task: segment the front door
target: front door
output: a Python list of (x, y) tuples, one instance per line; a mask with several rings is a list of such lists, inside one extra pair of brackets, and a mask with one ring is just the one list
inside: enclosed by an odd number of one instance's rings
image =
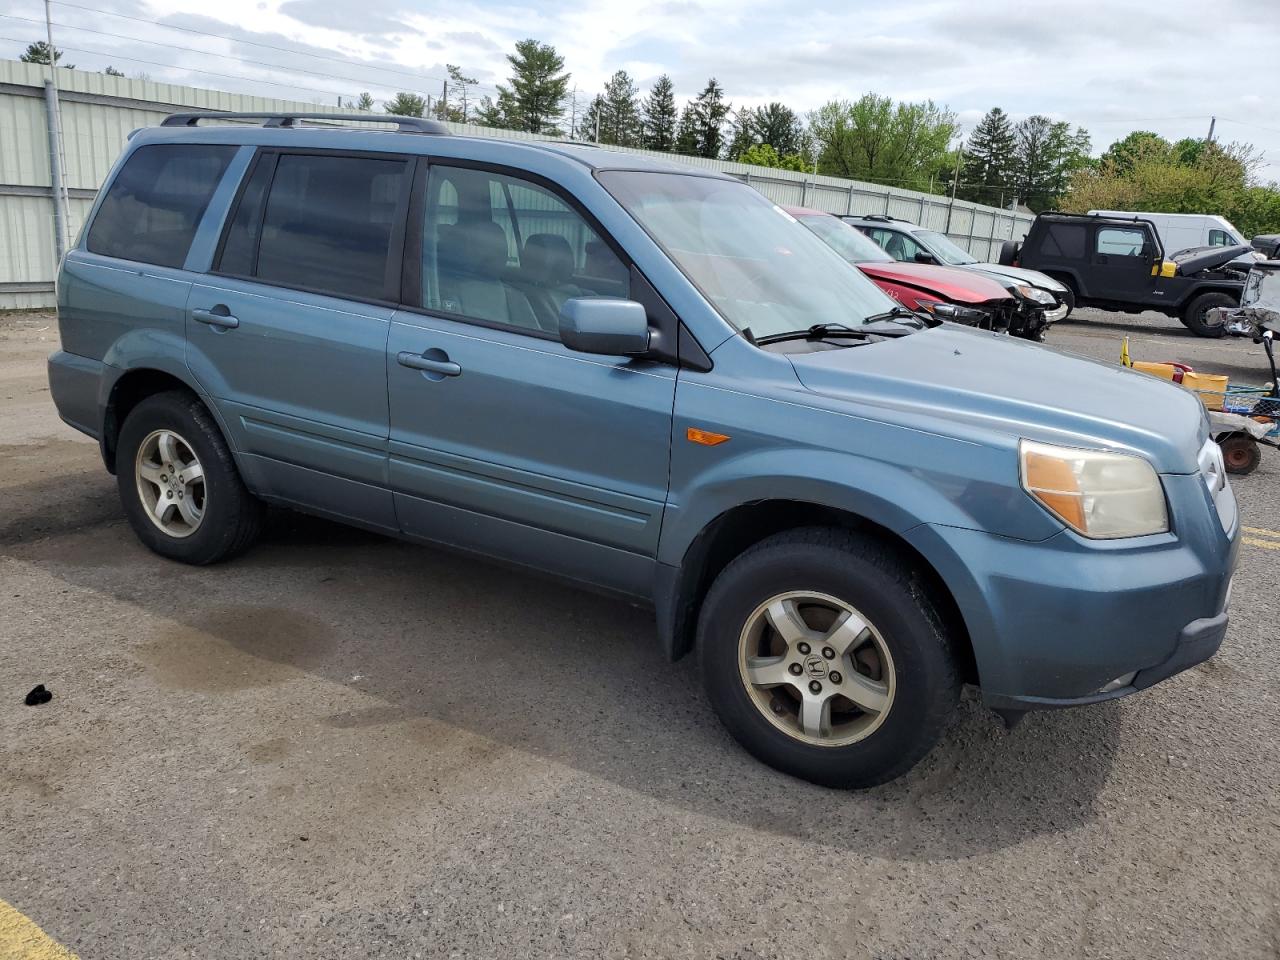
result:
[(433, 165), (424, 184), (420, 242), (420, 280), (413, 294), (422, 307), (398, 312), (392, 321), (388, 349), (390, 416), (390, 478), (402, 531), (415, 537), (446, 542), (638, 595), (648, 595), (667, 488), (676, 370), (658, 363), (576, 353), (561, 345), (555, 332), (560, 304), (574, 296), (628, 296), (628, 270), (598, 229), (549, 186), (487, 170)]
[(187, 307), (188, 364), (214, 401), (229, 432), (248, 483), (256, 493), (345, 519), (391, 530), (398, 528), (386, 477), (389, 414), (387, 400), (386, 344), (399, 278), (404, 218), (411, 179), (411, 162), (401, 158), (315, 153), (266, 152), (255, 162), (210, 275), (192, 286)]
[(1156, 248), (1146, 229), (1140, 226), (1099, 226), (1094, 233), (1094, 245), (1090, 275), (1089, 297), (1121, 301), (1139, 301), (1147, 299), (1154, 284), (1152, 269)]

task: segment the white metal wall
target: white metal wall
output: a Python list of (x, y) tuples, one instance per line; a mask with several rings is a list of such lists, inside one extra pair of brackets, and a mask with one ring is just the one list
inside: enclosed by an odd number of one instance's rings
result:
[[(52, 306), (56, 248), (44, 89), (48, 67), (0, 59), (0, 309)], [(325, 109), (313, 103), (269, 99), (58, 68), (63, 130), (64, 180), (70, 195), (70, 234), (74, 238), (91, 206), (92, 198), (133, 129), (158, 123), (168, 113), (189, 110), (312, 112)], [(872, 184), (714, 160), (660, 155), (737, 176), (777, 203), (813, 207), (835, 213), (888, 214), (945, 232), (980, 259), (994, 259), (1003, 240), (1024, 237), (1031, 217), (948, 198)], [(540, 139), (530, 135), (469, 125), (449, 124), (456, 134), (516, 139)]]

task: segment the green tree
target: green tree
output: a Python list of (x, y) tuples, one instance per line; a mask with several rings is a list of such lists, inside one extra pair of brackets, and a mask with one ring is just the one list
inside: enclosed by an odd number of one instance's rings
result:
[(367, 112), (373, 112), (375, 105), (374, 99), (368, 91), (361, 93), (350, 105), (355, 109)]
[(990, 110), (975, 127), (966, 143), (958, 195), (966, 199), (993, 205), (1003, 205), (1002, 198), (1012, 198), (1015, 192), (1014, 181), (1017, 163), (1016, 149), (1017, 143), (1012, 122), (1007, 114), (998, 106)]
[(678, 120), (673, 87), (670, 77), (664, 74), (657, 79), (641, 106), (642, 132), (642, 145), (648, 149), (669, 152), (675, 148), (676, 132)]
[(123, 71), (119, 71), (111, 65), (108, 65), (103, 72), (105, 75), (119, 77), (123, 78), (125, 75)]
[(469, 89), (477, 83), (477, 79), (463, 75), (460, 67), (452, 64), (445, 64), (448, 75), (448, 100), (437, 113), (440, 119), (464, 123), (468, 122), (470, 106)]
[(1032, 210), (1038, 212), (1055, 207), (1067, 191), (1074, 173), (1089, 164), (1090, 139), (1086, 131), (1078, 127), (1073, 133), (1068, 122), (1055, 122), (1043, 115), (1034, 115), (1018, 123), (1015, 128), (1017, 147), (1016, 181), (1019, 198)]
[(725, 124), (733, 108), (725, 101), (723, 89), (714, 78), (710, 78), (705, 88), (682, 112), (677, 132), (676, 151), (682, 153), (709, 158), (719, 158), (725, 146)]
[(799, 154), (780, 155), (772, 145), (767, 143), (753, 144), (742, 152), (738, 158), (738, 162), (760, 166), (778, 168), (802, 172), (809, 168), (804, 157)]
[(1150, 159), (1156, 154), (1166, 158), (1172, 147), (1166, 139), (1153, 132), (1147, 131), (1134, 131), (1123, 138), (1112, 143), (1099, 159), (1100, 164), (1107, 164), (1116, 173), (1127, 173), (1139, 157)]
[(562, 133), (557, 125), (563, 114), (563, 105), (567, 96), (570, 74), (563, 72), (564, 60), (551, 45), (527, 39), (515, 43), (515, 53), (506, 57), (513, 71), (508, 86), (498, 85), (497, 116), (502, 126), (531, 133), (557, 136)]
[(506, 119), (501, 110), (491, 97), (484, 95), (472, 115), (471, 122), (483, 126), (501, 128), (506, 127)]
[(642, 139), (642, 121), (637, 87), (625, 70), (618, 70), (606, 84), (603, 93), (595, 98), (584, 115), (579, 128), (579, 139), (595, 141), (598, 127), (600, 143), (609, 145), (640, 146)]
[(421, 96), (407, 92), (399, 92), (393, 100), (387, 101), (384, 105), (385, 113), (410, 117), (424, 117), (427, 105), (425, 99)]
[(817, 145), (819, 173), (924, 190), (929, 189), (930, 179), (938, 170), (957, 128), (954, 113), (929, 101), (895, 103), (889, 98), (868, 93), (856, 101), (831, 101), (810, 114), (809, 130)]
[[(28, 45), (24, 53), (20, 55), (19, 60), (25, 63), (50, 65), (50, 47), (46, 41), (38, 41)], [(58, 65), (70, 69), (74, 69), (74, 64), (63, 64), (59, 62), (62, 58), (64, 51), (54, 47), (53, 62)]]

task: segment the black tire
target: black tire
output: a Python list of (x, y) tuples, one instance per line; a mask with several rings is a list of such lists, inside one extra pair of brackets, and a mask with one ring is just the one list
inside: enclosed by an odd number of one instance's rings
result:
[(1223, 454), (1225, 468), (1229, 474), (1240, 476), (1251, 474), (1261, 462), (1261, 447), (1253, 437), (1243, 433), (1237, 433), (1225, 437), (1218, 441)]
[[(195, 565), (213, 564), (244, 551), (261, 533), (265, 506), (246, 489), (226, 442), (210, 413), (196, 395), (176, 390), (153, 395), (138, 403), (126, 417), (118, 438), (116, 458), (117, 485), (125, 513), (138, 538), (153, 551), (168, 558)], [(203, 469), (204, 494), (203, 515), (193, 532), (181, 538), (169, 535), (150, 519), (141, 495), (135, 469), (139, 449), (146, 438), (156, 430), (173, 430), (189, 445)]]
[[(699, 618), (697, 643), (704, 687), (722, 722), (743, 747), (771, 767), (812, 782), (836, 788), (864, 788), (889, 781), (911, 769), (940, 739), (957, 704), (961, 682), (948, 637), (919, 577), (877, 539), (837, 528), (813, 527), (773, 535), (743, 553), (719, 574), (704, 600)], [(739, 659), (739, 642), (749, 619), (762, 603), (787, 591), (817, 591), (852, 605), (879, 632), (895, 666), (896, 691), (881, 723), (861, 740), (836, 747), (806, 742), (782, 730), (764, 715), (742, 675)]]
[(1011, 266), (1018, 256), (1022, 246), (1022, 242), (1013, 240), (1002, 241), (998, 256), (998, 262), (1002, 265)]
[(1238, 305), (1238, 299), (1229, 294), (1218, 291), (1211, 291), (1199, 295), (1192, 299), (1184, 309), (1180, 317), (1181, 322), (1192, 332), (1198, 336), (1208, 338), (1222, 338), (1226, 331), (1225, 324), (1209, 324), (1205, 318), (1209, 310), (1218, 307), (1234, 307)]
[(1067, 312), (1058, 322), (1068, 319), (1074, 311), (1076, 306), (1076, 301), (1075, 292), (1071, 285), (1066, 281), (1058, 278), (1063, 284), (1065, 288), (1063, 295), (1063, 300), (1067, 307)]

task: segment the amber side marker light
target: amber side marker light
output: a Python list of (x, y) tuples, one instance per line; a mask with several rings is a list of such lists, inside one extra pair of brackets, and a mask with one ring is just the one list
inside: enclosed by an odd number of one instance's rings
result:
[(689, 441), (698, 444), (708, 446), (715, 446), (723, 443), (731, 439), (730, 436), (693, 427), (689, 427), (686, 432), (686, 436)]

